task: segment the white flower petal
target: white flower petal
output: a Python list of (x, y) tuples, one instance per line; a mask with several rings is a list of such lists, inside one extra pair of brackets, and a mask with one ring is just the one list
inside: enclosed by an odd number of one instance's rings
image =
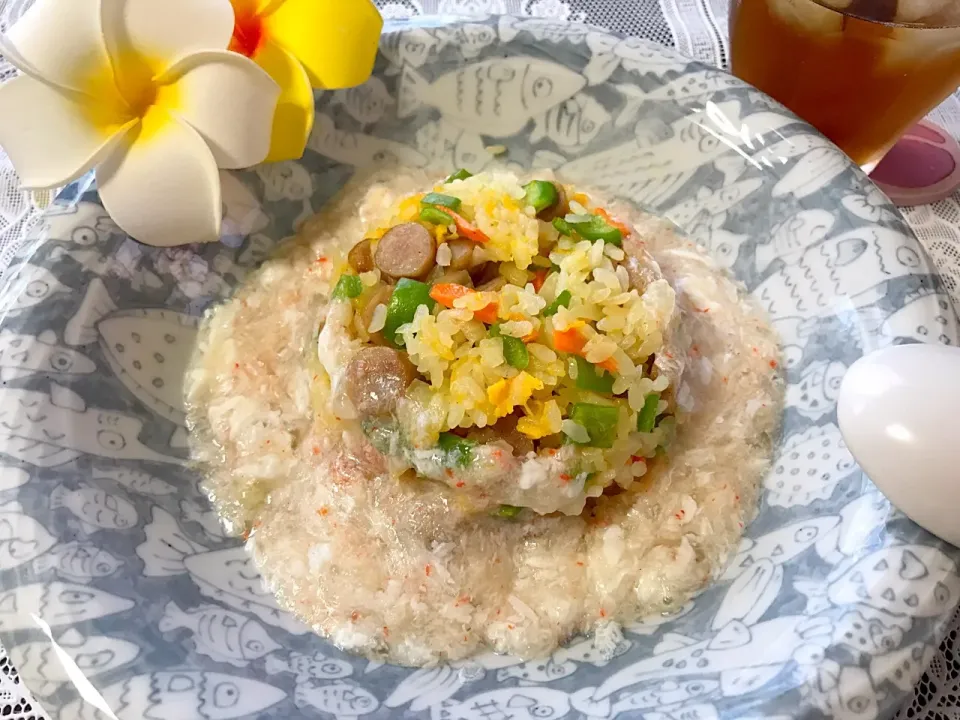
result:
[(23, 74), (0, 86), (0, 143), (10, 157), (25, 186), (32, 188), (52, 188), (65, 184), (86, 172), (108, 154), (133, 123), (119, 124), (94, 121), (95, 109), (85, 108), (73, 99), (52, 87)]
[(177, 99), (177, 113), (193, 127), (208, 142), (219, 167), (229, 169), (248, 167), (262, 162), (269, 152), (274, 113), (280, 89), (267, 73), (246, 57), (227, 51), (208, 51), (191, 55), (179, 62), (159, 80), (175, 87), (174, 95)]
[(93, 77), (109, 75), (102, 71), (110, 67), (100, 21), (100, 0), (70, 0), (66, 2), (55, 0), (37, 0), (8, 31), (4, 44), (12, 46), (14, 50), (10, 58), (23, 72), (32, 74), (58, 86), (84, 92), (90, 90), (86, 86)]
[(221, 221), (221, 198), (218, 169), (208, 146), (196, 132), (182, 121), (163, 111), (151, 112), (138, 129), (129, 134), (130, 141), (124, 152), (116, 152), (96, 170), (101, 200), (112, 218), (123, 230), (139, 241), (150, 245), (167, 246), (218, 240)]
[(148, 60), (155, 72), (160, 72), (170, 66), (173, 60), (200, 50), (225, 50), (233, 36), (234, 14), (229, 0), (103, 0), (103, 21), (108, 47), (113, 58), (123, 58), (125, 51), (132, 50)]

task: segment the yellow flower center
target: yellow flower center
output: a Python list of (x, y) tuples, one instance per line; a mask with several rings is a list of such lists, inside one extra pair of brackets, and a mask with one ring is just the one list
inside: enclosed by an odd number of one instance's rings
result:
[(111, 134), (132, 120), (143, 120), (144, 128), (141, 134), (150, 134), (169, 120), (169, 112), (178, 108), (181, 103), (177, 85), (158, 84), (155, 79), (157, 72), (163, 68), (162, 63), (142, 56), (131, 50), (125, 50), (115, 54), (113, 66), (98, 64), (92, 70), (82, 71), (80, 85), (88, 99), (82, 105), (87, 120), (104, 134)]
[(230, 50), (250, 58), (255, 57), (263, 45), (265, 38), (265, 25), (263, 17), (252, 7), (248, 5), (242, 6), (235, 4), (235, 20), (234, 31), (229, 46)]

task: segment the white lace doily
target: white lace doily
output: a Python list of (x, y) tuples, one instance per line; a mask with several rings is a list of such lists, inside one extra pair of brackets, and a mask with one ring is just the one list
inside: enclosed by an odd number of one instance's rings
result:
[[(674, 46), (684, 54), (721, 67), (727, 64), (727, 25), (729, 0), (375, 0), (385, 16), (392, 17), (439, 13), (456, 15), (502, 13), (551, 17), (589, 23)], [(912, 701), (901, 710), (897, 719), (960, 720), (960, 607), (950, 621), (943, 644), (917, 687)], [(960, 191), (952, 197), (932, 205), (904, 210), (908, 222), (933, 257), (956, 307), (960, 307)], [(0, 278), (7, 267), (19, 241), (32, 226), (50, 197), (20, 191), (16, 176), (6, 156), (0, 148)], [(20, 685), (15, 671), (0, 646), (0, 720), (49, 720)], [(953, 96), (931, 115), (931, 119), (960, 139), (960, 94)], [(0, 0), (0, 33), (16, 20), (33, 0)], [(13, 70), (0, 55), (0, 82), (13, 75)]]

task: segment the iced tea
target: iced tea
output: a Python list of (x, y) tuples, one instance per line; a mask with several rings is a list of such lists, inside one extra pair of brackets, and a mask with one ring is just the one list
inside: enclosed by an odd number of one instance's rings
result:
[(960, 0), (732, 0), (730, 19), (732, 72), (767, 93), (822, 131), (858, 163), (866, 168), (878, 162), (905, 131), (960, 86)]

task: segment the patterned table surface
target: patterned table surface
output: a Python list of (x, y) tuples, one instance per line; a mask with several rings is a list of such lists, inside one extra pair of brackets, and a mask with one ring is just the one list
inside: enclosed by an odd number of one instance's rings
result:
[[(548, 17), (594, 24), (672, 46), (689, 56), (722, 67), (727, 65), (727, 17), (729, 0), (375, 0), (386, 17), (438, 14), (458, 15), (503, 13)], [(960, 192), (934, 204), (904, 210), (907, 220), (934, 259), (956, 307), (960, 308)], [(960, 634), (960, 607), (951, 621), (941, 650), (918, 685), (913, 700), (900, 711), (899, 717), (960, 720), (960, 657), (955, 653)], [(50, 199), (19, 191), (18, 179), (0, 147), (0, 278), (21, 239), (37, 220), (40, 206)], [(7, 720), (48, 720), (28, 696), (0, 646), (0, 718)], [(948, 100), (929, 117), (960, 139), (960, 92)], [(5, 31), (33, 0), (0, 0), (0, 31)], [(13, 73), (0, 55), (0, 82)]]

